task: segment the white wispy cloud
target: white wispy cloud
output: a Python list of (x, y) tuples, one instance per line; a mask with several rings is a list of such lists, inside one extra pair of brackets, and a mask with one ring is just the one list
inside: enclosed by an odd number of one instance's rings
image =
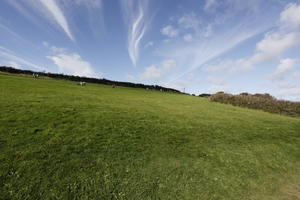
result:
[(287, 59), (282, 59), (280, 63), (277, 67), (275, 71), (267, 77), (269, 79), (268, 86), (268, 87), (273, 88), (274, 92), (275, 95), (279, 98), (283, 99), (287, 99), (295, 101), (299, 101), (300, 99), (300, 81), (299, 83), (300, 73), (299, 68), (297, 68), (298, 63), (297, 60), (293, 59), (285, 58)]
[[(244, 30), (240, 30), (238, 26), (228, 31), (224, 31), (220, 36), (195, 42), (183, 46), (172, 50), (167, 54), (163, 54), (167, 57), (171, 57), (177, 60), (181, 65), (185, 66), (185, 68), (181, 68), (183, 72), (173, 79), (174, 80), (178, 79), (191, 72), (201, 67), (207, 62), (215, 58), (232, 49), (239, 44), (248, 39), (260, 33), (263, 31), (258, 29), (252, 31)], [(232, 37), (233, 34), (236, 37)], [(234, 33), (237, 32), (238, 34)], [(238, 61), (241, 62), (241, 60)]]
[(17, 69), (23, 69), (21, 65), (22, 64), (20, 64), (15, 61), (8, 61), (8, 66), (10, 66)]
[(254, 69), (257, 65), (278, 62), (276, 69), (271, 73), (266, 75), (268, 84), (266, 88), (272, 89), (274, 95), (279, 98), (299, 101), (300, 97), (300, 92), (299, 77), (294, 76), (300, 72), (297, 67), (299, 59), (285, 58), (286, 54), (293, 49), (299, 49), (300, 45), (300, 29), (299, 15), (300, 5), (292, 3), (294, 4), (288, 4), (280, 14), (280, 18), (278, 22), (278, 26), (265, 34), (263, 38), (257, 43), (254, 53), (247, 58), (221, 60), (214, 64), (203, 66), (201, 71), (215, 73), (221, 73), (228, 72), (230, 73), (245, 70)]
[[(206, 7), (202, 13), (190, 11), (170, 18), (169, 24), (179, 31), (176, 38), (173, 42), (165, 43), (161, 43), (157, 53), (164, 59), (172, 59), (176, 61), (178, 70), (162, 83), (172, 87), (181, 87), (190, 88), (189, 91), (192, 91), (194, 87), (205, 73), (219, 72), (220, 73), (228, 72), (231, 74), (223, 74), (227, 77), (239, 71), (253, 69), (253, 63), (258, 62), (260, 56), (261, 62), (268, 59), (266, 55), (271, 51), (266, 51), (266, 49), (257, 47), (249, 57), (238, 59), (220, 59), (221, 56), (225, 56), (235, 50), (235, 48), (252, 38), (259, 36), (267, 31), (276, 29), (279, 3), (275, 6), (269, 9), (267, 14), (264, 9), (273, 2), (269, 0), (264, 1), (256, 0), (251, 1), (227, 0), (222, 0), (210, 1), (208, 0), (201, 4)], [(277, 38), (283, 46), (289, 46), (289, 42), (295, 35), (280, 34)], [(222, 89), (233, 90), (226, 85), (220, 86), (207, 81), (205, 87), (212, 86), (210, 91)], [(188, 81), (188, 74), (196, 74), (197, 80)], [(276, 57), (275, 51), (272, 56), (272, 59)], [(214, 12), (222, 8), (222, 12)], [(291, 48), (287, 47), (283, 52), (287, 51)], [(269, 35), (276, 33), (273, 30)]]
[(67, 19), (62, 9), (60, 7), (58, 3), (64, 1), (52, 0), (24, 0), (16, 1), (6, 0), (10, 5), (14, 7), (17, 11), (33, 23), (39, 26), (40, 27), (42, 27), (42, 24), (37, 16), (42, 17), (47, 19), (52, 23), (58, 25), (58, 26), (70, 39), (74, 41), (74, 37), (72, 33)]
[(202, 36), (206, 36), (206, 37), (210, 35), (212, 31), (211, 28), (212, 30), (211, 24), (206, 27), (203, 26), (205, 25), (201, 23), (200, 17), (193, 12), (189, 12), (191, 13), (186, 13), (176, 19), (175, 24), (173, 21), (175, 20), (170, 20), (172, 24), (167, 25), (160, 29), (161, 34), (170, 38), (175, 38), (178, 36), (184, 35), (183, 36), (182, 38), (186, 41), (190, 41), (193, 40), (191, 39), (200, 35)]
[(229, 87), (226, 85), (217, 85), (213, 84), (211, 85), (206, 89), (204, 93), (207, 93), (214, 94), (218, 92), (229, 92)]
[(49, 44), (48, 42), (44, 41), (42, 44), (47, 48), (53, 53), (63, 53), (67, 52), (67, 49), (66, 48), (58, 47), (54, 46)]
[(14, 63), (15, 65), (16, 66), (20, 68), (26, 67), (32, 67), (38, 70), (46, 70), (46, 68), (44, 68), (25, 59), (20, 57), (14, 52), (6, 48), (0, 46), (0, 57), (1, 57), (9, 61), (10, 64)]
[(259, 42), (257, 43), (256, 47), (256, 51), (253, 56), (248, 58), (244, 58), (233, 60), (222, 60), (217, 63), (203, 66), (201, 71), (208, 72), (226, 72), (233, 73), (246, 70), (254, 69), (256, 65), (262, 64), (273, 61), (279, 61), (284, 53), (292, 48), (300, 45), (300, 33), (295, 32), (289, 33), (280, 33), (276, 32), (271, 34), (266, 34), (264, 38)]
[(74, 33), (82, 31), (76, 26), (76, 20), (72, 17), (74, 13), (81, 12), (85, 9), (86, 15), (84, 23), (88, 23), (95, 36), (98, 37), (100, 34), (99, 30), (103, 30), (104, 26), (103, 13), (103, 4), (102, 0), (21, 0), (17, 1), (13, 0), (4, 0), (17, 10), (19, 14), (23, 15), (27, 19), (32, 23), (50, 34), (52, 33), (52, 30), (45, 26), (44, 18), (50, 23), (55, 26), (69, 37), (73, 41), (75, 40)]
[(295, 47), (299, 45), (300, 45), (300, 33), (298, 32), (292, 32), (284, 33), (280, 32), (276, 32), (274, 33), (267, 33), (263, 39), (263, 40), (259, 42), (256, 46), (257, 53), (251, 58), (252, 62), (254, 62), (254, 64), (258, 63), (262, 63), (266, 61), (273, 60), (277, 58), (280, 58), (280, 55), (291, 48)]
[(58, 67), (58, 71), (61, 73), (69, 74), (79, 76), (94, 77), (100, 78), (103, 75), (100, 73), (96, 73), (90, 62), (87, 61), (83, 59), (82, 58), (78, 53), (71, 52), (66, 48), (61, 47), (57, 47), (53, 45), (48, 42), (44, 41), (42, 44), (48, 49), (50, 55), (49, 55), (45, 57), (49, 59), (50, 60)]
[[(204, 19), (198, 14), (192, 12), (184, 14), (181, 17), (175, 18), (176, 28), (179, 28), (179, 34), (183, 39), (182, 41), (178, 40), (174, 43), (170, 43), (160, 48), (159, 53), (162, 57), (176, 60), (181, 69), (179, 73), (171, 79), (169, 83), (175, 82), (178, 80), (186, 77), (185, 75), (200, 68), (205, 64), (217, 58), (221, 55), (233, 49), (240, 44), (255, 36), (261, 34), (276, 24), (276, 22), (273, 15), (266, 17), (263, 12), (256, 13), (250, 8), (243, 8), (249, 10), (244, 10), (241, 8), (236, 8), (229, 3), (227, 11), (226, 12), (211, 16), (210, 18)], [(225, 2), (217, 2), (218, 7), (220, 3), (224, 5), (229, 2), (229, 0)], [(245, 68), (249, 67), (248, 62), (243, 62)], [(259, 19), (264, 17), (264, 20), (257, 21), (253, 19)], [(248, 15), (243, 15), (246, 11)], [(273, 23), (270, 23), (271, 19), (273, 19)], [(194, 42), (185, 42), (191, 40)]]
[(204, 6), (204, 10), (207, 11), (211, 11), (216, 5), (217, 4), (217, 0), (206, 0)]
[(91, 65), (88, 61), (83, 60), (80, 55), (75, 53), (71, 54), (70, 54), (64, 53), (66, 54), (60, 54), (52, 56), (47, 56), (47, 58), (51, 60), (58, 68), (60, 73), (64, 73), (78, 76), (95, 77), (99, 77), (93, 69)]
[(166, 76), (171, 72), (175, 70), (176, 66), (176, 62), (173, 60), (164, 60), (162, 63), (157, 66), (155, 65), (150, 66), (146, 68), (145, 69), (143, 73), (139, 75), (139, 77), (141, 80), (154, 81), (158, 81), (165, 77)]
[(192, 34), (188, 34), (184, 35), (183, 39), (188, 42), (192, 41), (193, 39), (193, 38)]
[(194, 31), (198, 31), (199, 27), (200, 29), (201, 21), (199, 16), (198, 16), (193, 12), (185, 14), (178, 19), (178, 24), (181, 28), (188, 29), (193, 29)]
[(276, 69), (270, 76), (270, 77), (272, 80), (281, 79), (285, 78), (285, 75), (289, 72), (296, 66), (297, 62), (297, 60), (296, 59), (286, 58), (281, 60), (280, 59), (280, 64), (278, 65)]
[(9, 33), (10, 35), (11, 36), (12, 36), (17, 39), (26, 43), (30, 43), (21, 36), (14, 31), (10, 29), (10, 28), (5, 25), (0, 23), (0, 29), (1, 29)]
[(299, 63), (299, 59), (284, 58), (286, 59), (281, 59), (279, 64), (275, 70), (275, 71), (266, 77), (269, 79), (269, 86), (274, 89), (276, 96), (283, 99), (287, 99), (291, 100), (298, 101), (300, 100), (300, 84), (299, 80), (300, 76), (300, 68), (298, 68)]
[(279, 90), (277, 96), (279, 97), (277, 98), (292, 100), (290, 101), (295, 101), (299, 102), (300, 98), (300, 87), (299, 87), (294, 84), (290, 82), (285, 86), (283, 88), (283, 85), (279, 86), (274, 89)]
[(91, 8), (98, 8), (102, 7), (102, 0), (62, 0), (65, 1), (69, 3), (74, 2), (79, 5), (84, 5)]
[(223, 72), (221, 73), (226, 73), (226, 72), (231, 74), (242, 71), (253, 69), (253, 63), (252, 63), (247, 59), (238, 59), (236, 60), (222, 60), (214, 64), (205, 65), (200, 69), (204, 72), (217, 73)]
[(177, 36), (179, 32), (179, 30), (174, 28), (173, 26), (169, 25), (166, 26), (161, 29), (161, 34), (169, 37), (172, 38)]
[(4, 66), (11, 67), (18, 69), (23, 69), (22, 65), (19, 63), (15, 61), (8, 60), (6, 61), (2, 60), (0, 63), (0, 66)]
[(124, 22), (126, 23), (128, 30), (128, 52), (131, 60), (134, 65), (136, 65), (139, 57), (140, 51), (140, 45), (146, 32), (149, 27), (150, 20), (147, 12), (148, 6), (148, 0), (141, 1), (127, 0), (125, 1), (121, 0), (121, 5), (124, 17)]
[(283, 28), (287, 28), (296, 29), (300, 27), (300, 5), (298, 5), (295, 3), (291, 3), (287, 5), (285, 9), (280, 15), (280, 19), (281, 25)]
[[(69, 13), (69, 12), (73, 15), (78, 13), (79, 12), (83, 12), (86, 14), (84, 18), (83, 17), (81, 23), (88, 24), (88, 25), (92, 32), (94, 37), (100, 39), (103, 33), (104, 30), (105, 32), (104, 26), (105, 22), (103, 16), (104, 11), (103, 8), (103, 0), (59, 0), (63, 6), (64, 6), (67, 13)], [(73, 26), (78, 22), (68, 15), (69, 17), (67, 18), (69, 22), (69, 24), (72, 24), (72, 31), (75, 32), (82, 32), (81, 25), (82, 24), (77, 24), (77, 26)]]
[(263, 39), (256, 44), (256, 49), (254, 54), (248, 58), (244, 58), (233, 60), (222, 60), (215, 64), (203, 66), (202, 70), (206, 72), (221, 72), (219, 71), (235, 72), (243, 70), (253, 69), (257, 65), (266, 63), (272, 61), (278, 61), (282, 62), (286, 65), (287, 63), (291, 64), (293, 60), (286, 60), (281, 58), (283, 54), (293, 48), (300, 46), (300, 31), (298, 25), (297, 26), (294, 17), (299, 15), (298, 9), (300, 9), (300, 5), (290, 4), (281, 12), (280, 22), (279, 26), (276, 31), (269, 32), (264, 35)]
[(206, 93), (214, 94), (214, 93), (222, 91), (225, 92), (229, 91), (229, 87), (227, 82), (224, 78), (220, 77), (213, 76), (209, 76), (206, 78), (206, 82), (208, 86), (203, 92)]
[(71, 40), (74, 40), (74, 38), (71, 31), (67, 20), (62, 11), (55, 0), (39, 0), (41, 3), (46, 9), (49, 13), (51, 17), (51, 19), (55, 21), (62, 29), (67, 35)]
[(217, 77), (209, 76), (205, 79), (207, 79), (207, 81), (216, 85), (225, 85), (226, 83), (225, 79), (223, 78)]
[[(211, 14), (215, 14), (215, 12), (217, 9), (218, 8), (225, 5), (229, 5), (231, 9), (225, 9), (228, 10), (230, 12), (235, 11), (239, 11), (243, 10), (246, 11), (257, 12), (261, 7), (262, 3), (274, 3), (274, 1), (272, 0), (263, 0), (265, 1), (257, 0), (246, 1), (240, 0), (205, 0), (203, 6), (203, 10)], [(222, 11), (226, 12), (225, 10)]]
[(127, 79), (125, 80), (132, 82), (136, 81), (136, 77), (134, 76), (135, 75), (127, 74), (125, 78)]
[(37, 19), (32, 13), (32, 11), (26, 6), (31, 5), (29, 2), (31, 0), (26, 1), (22, 0), (17, 1), (11, 0), (3, 0), (5, 1), (11, 5), (13, 7), (21, 14), (31, 22), (36, 25), (39, 26), (40, 26), (40, 24)]
[(146, 43), (145, 48), (146, 48), (150, 47), (154, 45), (154, 42), (152, 41), (148, 41), (150, 42)]

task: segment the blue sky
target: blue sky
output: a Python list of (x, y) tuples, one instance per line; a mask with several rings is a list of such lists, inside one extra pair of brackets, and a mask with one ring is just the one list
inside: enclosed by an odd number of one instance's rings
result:
[(300, 0), (143, 0), (0, 0), (0, 64), (24, 69), (112, 79), (113, 80), (136, 82), (148, 84), (156, 84), (174, 88), (191, 93), (213, 93), (219, 91), (234, 93), (246, 92), (255, 93), (269, 93), (281, 99), (300, 101)]

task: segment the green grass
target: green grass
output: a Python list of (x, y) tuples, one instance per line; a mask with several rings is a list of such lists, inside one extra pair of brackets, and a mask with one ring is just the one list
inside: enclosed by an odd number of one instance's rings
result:
[(0, 199), (193, 199), (210, 200), (231, 199), (298, 199), (297, 195), (286, 194), (290, 185), (299, 187), (300, 147), (300, 119), (273, 114), (211, 102), (206, 98), (138, 89), (89, 84), (85, 87), (80, 87), (74, 82), (59, 80), (39, 79), (23, 76), (0, 74)]

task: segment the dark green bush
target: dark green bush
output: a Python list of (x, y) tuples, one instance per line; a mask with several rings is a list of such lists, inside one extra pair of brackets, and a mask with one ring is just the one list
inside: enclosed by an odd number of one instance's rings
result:
[(248, 108), (255, 109), (259, 109), (268, 112), (275, 113), (292, 116), (295, 117), (300, 117), (300, 102), (295, 102), (280, 100), (278, 100), (269, 94), (256, 94), (252, 95), (247, 93), (242, 93), (238, 95), (227, 94), (222, 92), (220, 92), (210, 96), (210, 100), (212, 101), (224, 103), (229, 104), (236, 106), (246, 107)]

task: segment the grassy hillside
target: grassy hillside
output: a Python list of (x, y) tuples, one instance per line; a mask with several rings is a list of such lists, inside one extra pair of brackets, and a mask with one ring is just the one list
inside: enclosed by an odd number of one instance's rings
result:
[(138, 89), (89, 84), (85, 87), (78, 86), (75, 82), (49, 79), (34, 79), (30, 77), (0, 74), (0, 199), (199, 199), (203, 200), (210, 199), (298, 199), (300, 182), (300, 119), (273, 114), (211, 102), (207, 99), (191, 96)]

